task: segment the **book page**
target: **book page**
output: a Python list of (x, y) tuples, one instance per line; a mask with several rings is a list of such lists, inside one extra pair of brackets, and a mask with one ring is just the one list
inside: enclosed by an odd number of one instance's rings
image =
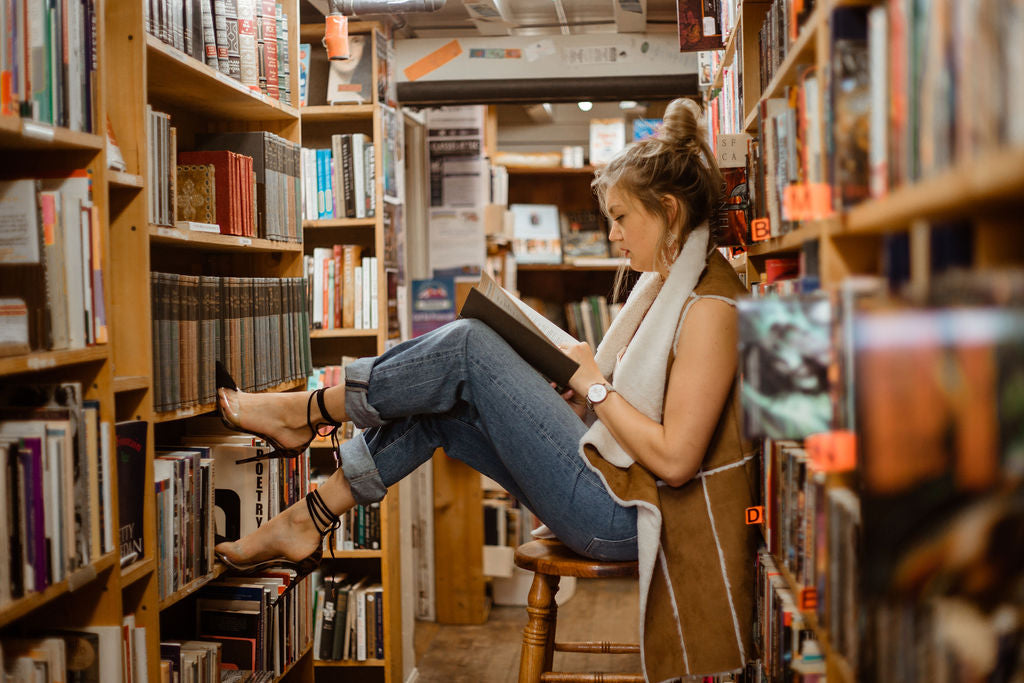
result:
[(491, 300), (512, 317), (528, 327), (534, 329), (557, 346), (569, 345), (579, 343), (573, 337), (526, 304), (499, 286), (496, 281), (484, 272), (477, 287), (484, 296)]

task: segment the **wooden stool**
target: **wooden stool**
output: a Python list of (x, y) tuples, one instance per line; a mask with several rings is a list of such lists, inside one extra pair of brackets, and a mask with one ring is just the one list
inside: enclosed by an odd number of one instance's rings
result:
[(557, 612), (555, 598), (561, 576), (589, 578), (638, 577), (638, 562), (604, 562), (581, 557), (556, 540), (536, 540), (518, 546), (515, 553), (515, 566), (535, 573), (528, 599), (527, 611), (530, 619), (524, 630), (518, 683), (643, 683), (643, 676), (639, 674), (572, 673), (551, 671), (554, 651), (609, 654), (639, 654), (639, 645), (595, 641), (555, 643)]

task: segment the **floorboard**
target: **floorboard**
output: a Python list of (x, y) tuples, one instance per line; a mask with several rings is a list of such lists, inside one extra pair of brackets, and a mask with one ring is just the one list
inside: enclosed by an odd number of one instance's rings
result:
[[(522, 631), (527, 621), (525, 607), (496, 606), (492, 608), (488, 622), (478, 626), (439, 625), (431, 622), (417, 622), (415, 638), (416, 660), (420, 683), (517, 683)], [(557, 640), (605, 640), (619, 642), (637, 642), (638, 599), (636, 579), (591, 580), (578, 578), (575, 595), (559, 608)], [(573, 671), (640, 672), (640, 655), (590, 655), (556, 652), (554, 663), (556, 670)]]

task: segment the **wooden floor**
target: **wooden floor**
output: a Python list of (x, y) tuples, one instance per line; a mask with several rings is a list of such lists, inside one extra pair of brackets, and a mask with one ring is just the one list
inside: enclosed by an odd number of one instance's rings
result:
[[(525, 607), (493, 607), (487, 624), (476, 626), (439, 625), (431, 622), (417, 622), (415, 638), (416, 664), (419, 674), (418, 683), (513, 683), (517, 681), (522, 632), (527, 620)], [(636, 579), (608, 580), (578, 579), (575, 595), (559, 608), (557, 640), (605, 640), (619, 642), (637, 642), (638, 596)], [(556, 652), (554, 662), (555, 670), (571, 671), (640, 672), (640, 655), (590, 655)]]

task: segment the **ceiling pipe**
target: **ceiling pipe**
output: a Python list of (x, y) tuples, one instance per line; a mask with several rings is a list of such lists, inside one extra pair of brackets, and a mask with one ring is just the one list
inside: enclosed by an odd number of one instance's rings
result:
[(432, 12), (442, 9), (445, 4), (445, 0), (330, 0), (330, 7), (333, 12), (338, 12), (346, 16), (355, 16), (373, 14), (400, 14), (417, 12)]

